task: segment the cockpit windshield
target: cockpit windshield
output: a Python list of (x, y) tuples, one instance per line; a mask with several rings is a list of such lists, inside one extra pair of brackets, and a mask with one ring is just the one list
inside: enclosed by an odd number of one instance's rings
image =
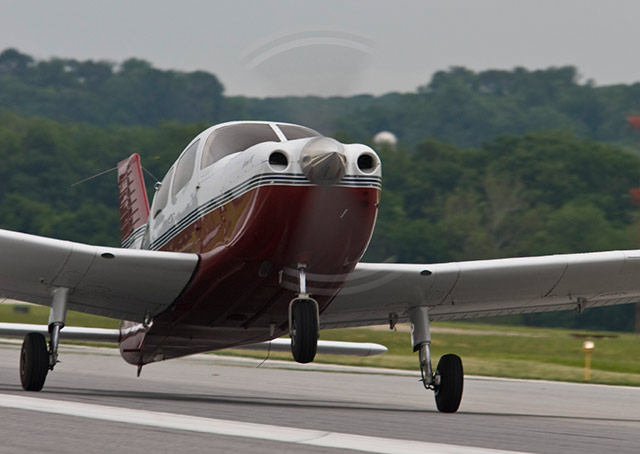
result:
[(293, 140), (305, 138), (316, 137), (321, 136), (321, 134), (309, 128), (304, 127), (296, 125), (284, 124), (277, 124), (278, 127), (285, 136), (287, 140)]
[(276, 142), (280, 142), (278, 136), (269, 124), (257, 123), (245, 123), (226, 126), (220, 128), (213, 131), (208, 137), (203, 150), (201, 165), (202, 170), (207, 167), (228, 155), (245, 150), (250, 147), (257, 144), (271, 141)]

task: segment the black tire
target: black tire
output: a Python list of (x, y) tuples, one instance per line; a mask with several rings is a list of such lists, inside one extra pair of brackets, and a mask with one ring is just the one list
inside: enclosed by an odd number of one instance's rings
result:
[(296, 362), (301, 363), (307, 363), (312, 362), (315, 357), (317, 349), (318, 333), (318, 324), (317, 313), (315, 305), (312, 301), (303, 301), (294, 302), (292, 308), (292, 326), (290, 330), (291, 340), (291, 348), (293, 356)]
[(435, 398), (437, 407), (440, 412), (447, 413), (453, 413), (457, 411), (460, 405), (462, 399), (464, 378), (462, 362), (459, 356), (452, 354), (448, 354), (441, 357), (436, 370), (436, 374), (440, 376), (440, 383), (435, 389)]
[(20, 376), (23, 389), (29, 391), (39, 391), (43, 388), (49, 367), (49, 355), (45, 337), (39, 333), (30, 333), (25, 336), (22, 346), (20, 360)]

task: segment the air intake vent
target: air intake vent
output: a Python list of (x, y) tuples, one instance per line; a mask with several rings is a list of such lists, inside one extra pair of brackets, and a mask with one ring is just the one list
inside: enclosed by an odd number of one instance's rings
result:
[(372, 155), (367, 153), (363, 153), (363, 154), (359, 156), (357, 161), (357, 165), (360, 171), (364, 173), (371, 173), (375, 170), (376, 166), (376, 161)]
[(279, 151), (274, 151), (269, 157), (269, 164), (273, 170), (280, 171), (284, 171), (288, 166), (288, 160), (286, 156), (283, 152)]

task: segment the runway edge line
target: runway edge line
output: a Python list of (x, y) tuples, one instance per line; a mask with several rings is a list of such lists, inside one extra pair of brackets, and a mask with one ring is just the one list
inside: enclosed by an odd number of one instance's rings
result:
[(509, 451), (407, 440), (374, 437), (343, 433), (322, 431), (218, 419), (151, 411), (39, 398), (20, 396), (8, 394), (0, 394), (0, 407), (48, 413), (129, 424), (217, 435), (250, 438), (322, 447), (337, 448), (383, 454), (415, 454), (427, 452), (435, 452), (445, 454), (525, 454)]

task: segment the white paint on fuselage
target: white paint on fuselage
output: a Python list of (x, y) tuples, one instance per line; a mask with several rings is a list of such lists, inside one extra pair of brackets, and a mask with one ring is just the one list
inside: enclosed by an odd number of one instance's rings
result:
[[(203, 216), (258, 186), (271, 185), (313, 185), (302, 173), (300, 162), (300, 154), (303, 148), (312, 138), (306, 138), (287, 141), (283, 133), (276, 126), (284, 123), (256, 122), (233, 122), (214, 126), (204, 131), (191, 141), (171, 168), (175, 168), (182, 154), (194, 143), (198, 141), (194, 171), (189, 181), (174, 197), (170, 195), (166, 206), (158, 215), (153, 217), (157, 210), (153, 205), (146, 238), (143, 247), (153, 249), (159, 249), (178, 233)], [(271, 126), (281, 142), (272, 141), (259, 143), (239, 152), (228, 155), (201, 170), (204, 149), (208, 138), (220, 128), (235, 125), (241, 126), (247, 124), (265, 124)], [(358, 179), (362, 179), (362, 186), (370, 183), (370, 187), (380, 187), (381, 170), (379, 158), (370, 147), (360, 144), (344, 144), (344, 152), (347, 157), (346, 180), (352, 181), (344, 185), (355, 185)], [(365, 173), (358, 168), (357, 159), (364, 153), (372, 154), (376, 162), (375, 170)], [(273, 168), (269, 163), (269, 156), (276, 151), (283, 153), (287, 158), (288, 164), (286, 168)]]

